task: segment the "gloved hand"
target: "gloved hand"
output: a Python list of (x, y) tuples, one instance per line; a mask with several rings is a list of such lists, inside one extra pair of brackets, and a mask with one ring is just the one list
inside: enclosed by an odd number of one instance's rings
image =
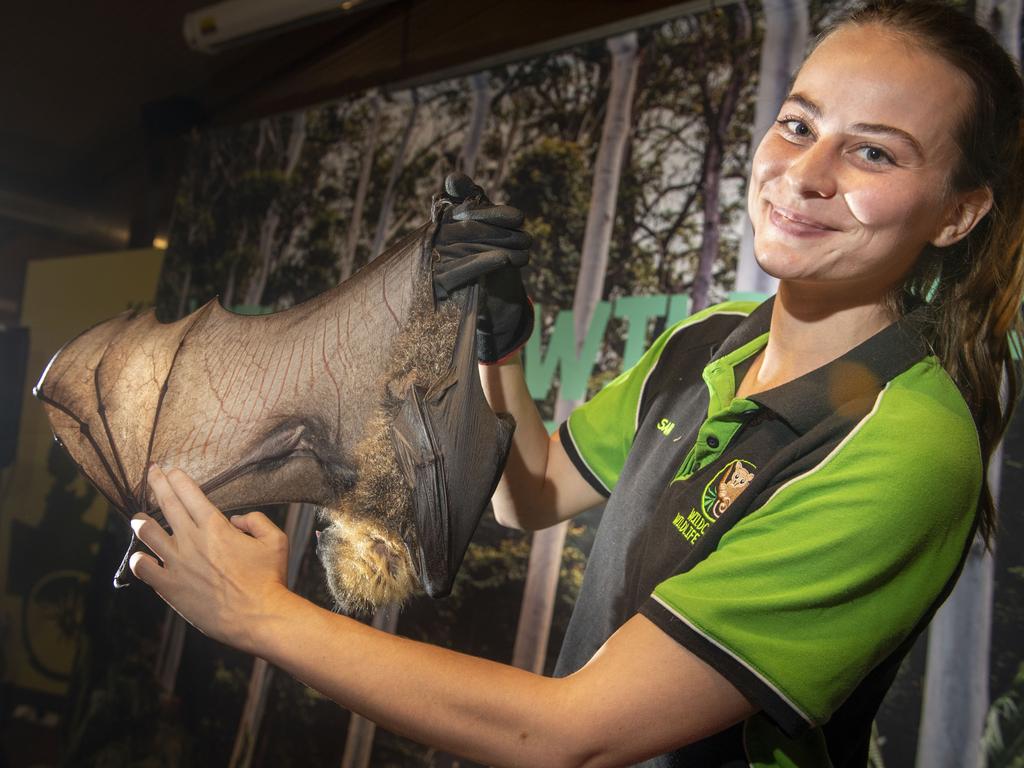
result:
[(533, 331), (533, 308), (523, 285), (520, 270), (529, 260), (528, 250), (532, 242), (531, 236), (522, 230), (523, 214), (512, 206), (492, 204), (481, 189), (466, 174), (454, 173), (445, 179), (445, 194), (440, 201), (449, 203), (443, 212), (435, 243), (438, 259), (434, 267), (434, 290), (437, 298), (445, 298), (452, 291), (478, 280), (481, 290), (477, 328), (477, 356), (480, 363), (490, 364), (500, 362), (524, 345)]

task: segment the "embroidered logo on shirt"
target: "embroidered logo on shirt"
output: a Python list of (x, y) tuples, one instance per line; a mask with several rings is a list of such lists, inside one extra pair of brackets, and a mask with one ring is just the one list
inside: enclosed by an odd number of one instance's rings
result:
[(756, 468), (752, 463), (737, 459), (727, 464), (706, 486), (702, 498), (702, 510), (716, 519), (722, 515), (748, 486), (755, 476), (754, 472)]
[(662, 418), (657, 425), (657, 429), (667, 436), (671, 433), (675, 426), (675, 423), (666, 418)]
[(724, 466), (705, 487), (701, 502), (701, 509), (691, 508), (688, 513), (677, 513), (672, 522), (673, 527), (691, 544), (695, 544), (730, 506), (754, 478), (756, 466), (746, 460), (733, 460)]
[(685, 540), (693, 544), (705, 533), (709, 526), (715, 522), (715, 519), (707, 515), (707, 513), (699, 511), (695, 508), (691, 508), (688, 514), (677, 513), (673, 521), (673, 525)]

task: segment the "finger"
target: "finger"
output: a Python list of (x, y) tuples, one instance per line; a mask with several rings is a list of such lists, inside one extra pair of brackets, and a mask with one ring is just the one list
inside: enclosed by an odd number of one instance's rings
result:
[(522, 226), (524, 219), (524, 214), (517, 208), (506, 205), (483, 205), (475, 204), (471, 200), (454, 207), (451, 216), (454, 221), (475, 221), (484, 222), (501, 227), (516, 229)]
[(528, 253), (502, 250), (491, 250), (467, 256), (436, 265), (434, 275), (434, 284), (448, 293), (477, 280), (482, 276), (496, 271), (509, 265), (520, 266), (528, 261)]
[(149, 585), (160, 593), (168, 583), (168, 578), (166, 570), (152, 556), (142, 552), (135, 552), (129, 560), (129, 568), (136, 577)]
[(152, 464), (147, 475), (147, 479), (157, 505), (174, 533), (181, 533), (194, 526), (194, 522), (163, 471), (160, 467)]
[(482, 188), (475, 184), (470, 177), (461, 172), (455, 172), (446, 176), (445, 183), (445, 191), (449, 196), (462, 200), (467, 198), (484, 196), (484, 192)]
[(175, 545), (171, 536), (151, 517), (144, 513), (138, 513), (131, 519), (130, 524), (135, 535), (140, 540), (163, 561), (166, 562), (167, 556), (175, 551)]
[(240, 530), (258, 539), (280, 537), (287, 538), (284, 532), (263, 513), (258, 511), (232, 516), (229, 521)]
[(532, 243), (532, 237), (525, 231), (518, 229), (509, 229), (484, 222), (473, 220), (449, 222), (439, 229), (435, 245), (439, 247), (455, 243), (485, 243), (493, 247), (501, 247), (516, 250), (528, 250)]
[(197, 526), (203, 526), (223, 518), (222, 514), (218, 508), (211, 503), (205, 494), (194, 480), (180, 469), (171, 469), (166, 475), (168, 482)]

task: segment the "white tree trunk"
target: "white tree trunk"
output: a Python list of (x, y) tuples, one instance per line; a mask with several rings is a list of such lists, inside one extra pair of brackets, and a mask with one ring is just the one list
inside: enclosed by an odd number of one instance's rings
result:
[(166, 611), (161, 633), (161, 639), (156, 662), (156, 677), (163, 697), (170, 698), (173, 694), (183, 649), (186, 627), (186, 623), (182, 617), (169, 606)]
[[(788, 93), (791, 78), (802, 61), (808, 40), (810, 27), (807, 0), (763, 0), (764, 34), (761, 51), (758, 93), (755, 106), (754, 124), (752, 128), (750, 153), (751, 159), (764, 134), (768, 131)], [(749, 219), (745, 216), (736, 274), (736, 291), (772, 293), (776, 290), (777, 280), (763, 272), (754, 259), (753, 232)]]
[[(933, 619), (929, 633), (924, 697), (916, 763), (919, 768), (927, 766), (975, 768), (984, 764), (979, 745), (985, 716), (990, 703), (989, 689), (992, 600), (994, 584), (994, 557), (976, 540), (973, 544), (962, 574), (952, 594)], [(1020, 60), (1021, 0), (977, 0), (976, 21), (988, 28), (1015, 59)], [(987, 480), (994, 500), (999, 503), (1003, 448), (1001, 443), (992, 454)], [(1006, 402), (1006, 379), (1001, 398)]]
[(468, 176), (472, 178), (475, 172), (476, 163), (487, 119), (489, 115), (492, 95), (490, 90), (488, 72), (480, 72), (472, 75), (468, 78), (473, 94), (471, 116), (461, 154), (461, 169)]
[(339, 260), (340, 281), (344, 281), (352, 274), (355, 261), (356, 251), (361, 229), (366, 195), (374, 163), (382, 110), (382, 102), (379, 95), (375, 95), (372, 100), (372, 116), (369, 130), (366, 134), (362, 154), (362, 161), (345, 246)]
[[(574, 296), (573, 313), (576, 337), (575, 351), (578, 355), (586, 337), (590, 322), (603, 290), (620, 176), (631, 127), (631, 113), (637, 73), (637, 37), (635, 31), (608, 39), (607, 45), (612, 56), (611, 82), (601, 140), (595, 163), (591, 200), (581, 253), (581, 263)], [(541, 673), (544, 663), (568, 522), (534, 533), (512, 664)], [(556, 421), (564, 420), (580, 401), (559, 394), (556, 406)]]
[[(273, 266), (273, 258), (277, 231), (281, 218), (280, 208), (276, 200), (270, 206), (261, 226), (259, 238), (257, 272), (248, 285), (244, 298), (244, 304), (257, 307), (261, 302), (266, 285)], [(291, 176), (300, 158), (306, 135), (306, 116), (304, 111), (299, 111), (293, 117), (282, 171), (286, 180)]]
[(388, 234), (397, 184), (404, 166), (404, 161), (415, 125), (419, 107), (419, 98), (416, 88), (412, 88), (410, 93), (412, 102), (406, 125), (392, 163), (386, 188), (384, 193), (376, 230), (370, 252), (370, 259), (376, 258), (383, 248)]
[(993, 34), (1003, 47), (1015, 60), (1019, 61), (1021, 56), (1021, 36), (1022, 4), (1021, 0), (976, 0), (975, 9), (976, 20)]
[[(248, 768), (251, 763), (271, 683), (273, 669), (263, 658), (255, 658), (251, 674), (247, 696), (229, 763), (230, 768)], [(288, 589), (294, 589), (301, 564), (312, 533), (315, 517), (314, 505), (294, 503), (288, 506), (284, 530), (289, 540), (287, 583)]]
[(917, 768), (981, 768), (984, 763), (980, 747), (980, 742), (989, 701), (989, 653), (993, 584), (992, 554), (985, 551), (980, 539), (976, 538), (954, 592), (933, 618), (929, 630), (922, 717), (918, 735), (916, 764)]
[[(975, 538), (962, 573), (952, 593), (933, 618), (929, 629), (921, 722), (918, 733), (916, 764), (917, 768), (983, 768), (984, 759), (979, 745), (989, 704), (989, 663), (994, 565), (993, 552), (986, 551), (980, 538)], [(997, 503), (1001, 479), (1003, 448), (1001, 442), (992, 455), (988, 475), (988, 482)]]

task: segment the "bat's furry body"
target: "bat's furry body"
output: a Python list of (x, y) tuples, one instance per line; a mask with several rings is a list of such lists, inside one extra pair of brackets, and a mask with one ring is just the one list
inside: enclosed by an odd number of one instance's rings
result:
[[(195, 478), (214, 503), (225, 510), (298, 500), (320, 505), (331, 522), (318, 548), (335, 595), (343, 607), (369, 607), (405, 597), (418, 577), (430, 595), (446, 595), (470, 536), (498, 479), (511, 437), (512, 424), (491, 414), (474, 372), (475, 287), (434, 305), (431, 277), (433, 225), (427, 225), (377, 258), (348, 281), (303, 304), (269, 316), (238, 316), (212, 301), (176, 323), (160, 324), (153, 313), (123, 315), (95, 326), (64, 346), (52, 359), (34, 391), (46, 406), (56, 436), (90, 479), (126, 518), (143, 510), (163, 520), (143, 479), (150, 462), (181, 468)], [(465, 475), (482, 472), (477, 487), (466, 488)], [(467, 424), (478, 425), (471, 441), (460, 435)], [(449, 493), (449, 477), (458, 478), (459, 495)], [(115, 583), (126, 576), (123, 563)]]

